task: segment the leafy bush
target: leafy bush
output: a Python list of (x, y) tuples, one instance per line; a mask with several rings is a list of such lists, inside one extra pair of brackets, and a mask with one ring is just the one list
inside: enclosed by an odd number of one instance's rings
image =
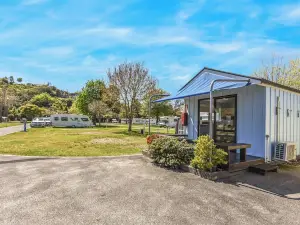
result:
[(193, 146), (189, 144), (184, 140), (183, 141), (179, 141), (178, 139), (170, 137), (159, 137), (161, 138), (154, 139), (149, 148), (150, 155), (154, 162), (167, 167), (176, 167), (185, 164), (189, 164), (191, 159), (193, 158)]
[(19, 108), (20, 116), (21, 117), (23, 118), (24, 117), (28, 119), (28, 120), (32, 120), (34, 117), (41, 116), (43, 114), (44, 110), (41, 108), (35, 105), (31, 104), (27, 104), (25, 105), (24, 105)]
[(205, 170), (210, 170), (212, 167), (223, 164), (227, 164), (227, 153), (221, 149), (217, 149), (213, 139), (212, 139), (207, 135), (203, 136), (200, 136), (197, 141), (196, 143), (194, 155), (195, 155), (194, 159), (191, 162), (191, 166), (198, 169)]
[(150, 145), (153, 141), (154, 140), (160, 137), (158, 136), (160, 135), (154, 134), (150, 135), (148, 135), (146, 139), (147, 139), (147, 144)]

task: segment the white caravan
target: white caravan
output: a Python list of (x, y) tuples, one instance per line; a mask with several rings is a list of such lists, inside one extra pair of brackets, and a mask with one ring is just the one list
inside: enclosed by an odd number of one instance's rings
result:
[(83, 115), (69, 114), (54, 114), (56, 115), (51, 115), (51, 120), (53, 128), (54, 127), (90, 127), (94, 125), (92, 123), (88, 116)]
[(164, 116), (160, 117), (160, 122), (163, 122), (166, 126), (171, 127), (176, 127), (177, 123), (179, 119), (177, 116)]

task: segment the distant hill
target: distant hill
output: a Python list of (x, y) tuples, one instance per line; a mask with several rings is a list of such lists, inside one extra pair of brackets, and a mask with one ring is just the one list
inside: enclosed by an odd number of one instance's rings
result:
[[(47, 93), (52, 97), (65, 99), (70, 98), (74, 99), (77, 95), (77, 93), (71, 93), (67, 91), (63, 90), (60, 89), (52, 85), (48, 84), (37, 84), (27, 83), (7, 82), (7, 78), (0, 78), (0, 89), (2, 90), (5, 88), (7, 89), (6, 98), (13, 100), (14, 100), (13, 105), (17, 106), (17, 107), (24, 104), (32, 99), (33, 97), (42, 93)], [(3, 100), (3, 91), (0, 92), (0, 100), (4, 101)], [(11, 101), (10, 106), (12, 103)]]

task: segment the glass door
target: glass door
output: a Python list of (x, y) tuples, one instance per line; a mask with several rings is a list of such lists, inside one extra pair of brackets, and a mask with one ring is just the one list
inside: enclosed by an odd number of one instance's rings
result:
[(209, 111), (210, 103), (209, 99), (205, 99), (203, 100), (199, 100), (199, 117), (198, 136), (205, 135), (209, 135)]
[(235, 143), (236, 141), (236, 96), (227, 96), (229, 97), (215, 98), (215, 130), (214, 134), (215, 138), (215, 142)]

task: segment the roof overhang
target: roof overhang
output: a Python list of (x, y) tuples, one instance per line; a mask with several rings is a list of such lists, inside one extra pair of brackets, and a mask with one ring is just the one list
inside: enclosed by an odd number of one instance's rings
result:
[[(227, 80), (225, 81), (218, 82), (214, 84), (214, 91), (232, 89), (239, 88), (255, 84), (261, 84), (261, 80), (245, 76), (239, 76), (235, 74), (227, 74), (223, 72), (219, 71), (215, 71), (207, 68), (202, 69), (196, 76), (185, 85), (174, 95), (169, 96), (155, 101), (155, 102), (159, 102), (171, 100), (183, 99), (188, 97), (204, 95), (210, 93), (211, 85), (214, 81), (219, 80)], [(241, 82), (242, 79), (245, 82)]]

